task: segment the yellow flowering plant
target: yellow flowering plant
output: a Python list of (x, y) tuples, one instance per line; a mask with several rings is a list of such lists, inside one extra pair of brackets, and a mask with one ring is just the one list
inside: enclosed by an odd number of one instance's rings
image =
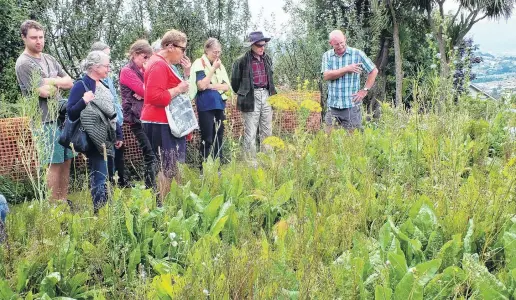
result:
[(281, 138), (274, 136), (270, 136), (266, 138), (265, 138), (263, 142), (264, 145), (269, 146), (274, 149), (283, 150), (285, 149), (285, 143)]
[(272, 107), (281, 111), (295, 111), (299, 109), (299, 105), (293, 100), (283, 94), (277, 94), (268, 98), (269, 103)]
[(309, 99), (306, 99), (302, 101), (300, 107), (302, 108), (300, 109), (305, 109), (309, 111), (310, 112), (321, 112), (322, 110), (322, 109), (321, 105), (317, 102), (313, 100)]

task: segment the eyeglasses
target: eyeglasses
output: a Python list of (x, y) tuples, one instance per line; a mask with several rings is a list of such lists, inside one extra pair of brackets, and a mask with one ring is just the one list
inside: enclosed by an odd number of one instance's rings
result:
[(183, 47), (176, 44), (172, 44), (174, 47), (179, 48), (181, 49), (184, 54), (186, 50), (186, 47)]
[(262, 43), (264, 44), (253, 44), (257, 47), (260, 48), (264, 48), (266, 45), (266, 43)]
[(109, 69), (112, 68), (111, 64), (100, 64), (100, 66), (103, 66)]
[(341, 41), (343, 42), (334, 42), (333, 45), (336, 46), (346, 46), (346, 41)]

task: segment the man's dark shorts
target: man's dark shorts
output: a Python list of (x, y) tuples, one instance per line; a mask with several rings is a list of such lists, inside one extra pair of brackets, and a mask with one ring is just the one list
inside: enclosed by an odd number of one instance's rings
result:
[(330, 107), (325, 116), (325, 123), (329, 126), (339, 126), (349, 130), (350, 129), (362, 129), (362, 113), (359, 105), (349, 108), (339, 109)]

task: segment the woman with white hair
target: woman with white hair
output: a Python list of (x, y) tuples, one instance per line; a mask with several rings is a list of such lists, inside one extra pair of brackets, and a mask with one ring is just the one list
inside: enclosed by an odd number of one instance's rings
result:
[(91, 140), (90, 150), (85, 154), (88, 159), (88, 167), (90, 175), (91, 194), (94, 208), (94, 213), (97, 214), (99, 209), (107, 202), (108, 195), (106, 185), (106, 179), (109, 175), (108, 170), (112, 170), (113, 163), (114, 147), (119, 148), (122, 146), (122, 133), (121, 128), (117, 122), (117, 118), (116, 109), (113, 103), (113, 96), (109, 89), (102, 80), (108, 76), (110, 69), (110, 60), (108, 55), (101, 51), (91, 51), (84, 61), (83, 65), (86, 73), (82, 78), (75, 83), (71, 90), (67, 105), (67, 112), (70, 120), (74, 121), (80, 118), (81, 124)]
[[(114, 163), (114, 170), (110, 170), (110, 179), (113, 184), (115, 184), (114, 175), (115, 172), (118, 172), (118, 185), (121, 187), (132, 187), (127, 177), (126, 176), (124, 158), (125, 147), (123, 146), (119, 148), (115, 148)], [(124, 114), (122, 111), (122, 106), (118, 97), (113, 79), (111, 73), (107, 77), (102, 80), (108, 87), (113, 96), (113, 99), (116, 110), (117, 116), (117, 121), (121, 128), (123, 126), (124, 118)], [(101, 51), (109, 55), (111, 54), (111, 50), (109, 46), (102, 42), (98, 41), (93, 43), (90, 51)]]
[(152, 49), (154, 53), (157, 53), (158, 52), (162, 49), (161, 44), (161, 38), (159, 38), (151, 44)]

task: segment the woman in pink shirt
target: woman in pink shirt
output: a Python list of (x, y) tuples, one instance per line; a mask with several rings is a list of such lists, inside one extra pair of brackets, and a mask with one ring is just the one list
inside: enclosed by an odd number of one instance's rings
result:
[(138, 40), (131, 45), (129, 52), (129, 63), (123, 67), (120, 73), (120, 87), (122, 99), (122, 105), (124, 118), (124, 122), (128, 123), (135, 137), (138, 142), (143, 155), (145, 167), (144, 174), (144, 181), (147, 189), (156, 189), (155, 175), (156, 171), (155, 164), (156, 158), (148, 137), (144, 131), (140, 119), (144, 101), (144, 66), (152, 54), (152, 49), (147, 40)]

